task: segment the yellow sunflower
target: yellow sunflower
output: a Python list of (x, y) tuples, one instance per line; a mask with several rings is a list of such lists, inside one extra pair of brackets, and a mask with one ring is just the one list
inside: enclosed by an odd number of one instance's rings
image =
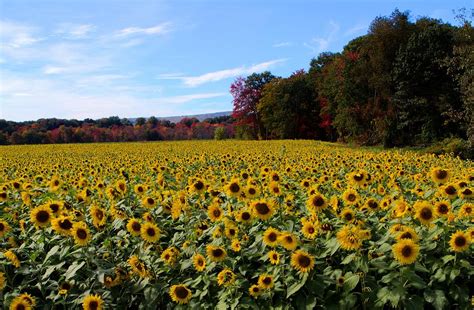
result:
[(10, 305), (10, 310), (30, 310), (34, 308), (25, 300), (19, 296), (17, 296), (17, 297), (13, 299)]
[(192, 296), (192, 291), (188, 289), (186, 285), (180, 284), (176, 285), (174, 285), (170, 287), (169, 294), (170, 296), (173, 301), (180, 304), (187, 304), (191, 298)]
[(99, 207), (94, 205), (95, 206), (91, 206), (89, 210), (92, 218), (92, 222), (94, 226), (94, 227), (99, 228), (103, 227), (106, 223), (107, 217), (105, 210)]
[(309, 221), (305, 221), (301, 229), (303, 236), (309, 239), (313, 239), (317, 236), (318, 232), (316, 225)]
[(136, 236), (140, 236), (141, 232), (141, 224), (139, 220), (135, 218), (130, 218), (132, 219), (129, 219), (127, 224), (126, 226), (127, 230), (131, 235)]
[(33, 224), (37, 227), (43, 227), (48, 226), (51, 220), (52, 216), (51, 209), (46, 205), (42, 205), (40, 206), (35, 208), (30, 211), (30, 219)]
[(295, 250), (298, 245), (298, 240), (297, 236), (289, 232), (286, 232), (279, 235), (278, 240), (279, 244), (288, 250)]
[(449, 213), (451, 208), (450, 202), (448, 201), (440, 201), (435, 203), (435, 210), (437, 215), (442, 217), (446, 217)]
[(239, 197), (241, 193), (242, 189), (241, 185), (239, 184), (239, 180), (235, 178), (234, 178), (225, 186), (225, 190), (228, 196), (233, 197)]
[(355, 212), (351, 209), (346, 207), (346, 208), (343, 209), (340, 214), (341, 219), (342, 219), (347, 222), (353, 222), (355, 219)]
[(258, 285), (263, 289), (271, 289), (274, 285), (273, 277), (272, 276), (267, 274), (262, 274), (264, 275), (260, 275), (258, 279)]
[(346, 205), (356, 205), (358, 202), (360, 198), (358, 192), (352, 189), (346, 189), (348, 190), (344, 191), (343, 196), (342, 198)]
[(226, 268), (219, 272), (219, 274), (217, 276), (218, 285), (221, 286), (229, 286), (235, 282), (236, 276), (230, 269)]
[(128, 259), (128, 263), (132, 269), (133, 273), (137, 274), (138, 275), (143, 278), (147, 277), (148, 276), (148, 272), (144, 263), (135, 255), (133, 255)]
[(20, 261), (14, 252), (10, 250), (9, 250), (5, 252), (4, 251), (4, 256), (17, 268), (21, 267), (20, 266)]
[(269, 251), (267, 256), (269, 260), (272, 265), (278, 265), (280, 262), (280, 254), (277, 252), (273, 250), (271, 251)]
[(252, 285), (249, 289), (249, 293), (252, 297), (256, 298), (262, 294), (262, 289), (256, 284)]
[(147, 222), (143, 224), (142, 223), (140, 234), (143, 239), (148, 242), (153, 243), (157, 242), (159, 240), (161, 231), (160, 230), (155, 223)]
[(54, 218), (52, 219), (51, 224), (53, 230), (60, 234), (65, 236), (69, 236), (71, 235), (74, 222), (71, 216), (59, 216), (61, 217)]
[(274, 209), (273, 203), (270, 202), (265, 200), (259, 200), (257, 201), (256, 201), (251, 204), (251, 208), (253, 212), (254, 216), (262, 220), (267, 220), (273, 215)]
[(419, 251), (419, 245), (414, 242), (413, 240), (409, 239), (402, 239), (395, 243), (392, 247), (392, 251), (395, 258), (401, 265), (405, 265), (414, 263), (418, 257)]
[(360, 248), (362, 244), (362, 239), (360, 234), (360, 230), (355, 226), (349, 225), (345, 225), (344, 227), (339, 230), (336, 234), (336, 236), (337, 240), (342, 248), (346, 250), (356, 250)]
[(450, 245), (451, 250), (455, 252), (462, 252), (468, 249), (470, 244), (470, 236), (464, 232), (459, 230), (457, 231), (451, 235), (449, 243)]
[(432, 179), (435, 183), (442, 184), (446, 183), (448, 180), (450, 176), (450, 174), (449, 170), (443, 169), (439, 167), (436, 167), (432, 169), (430, 174)]
[(2, 220), (0, 220), (0, 238), (1, 238), (8, 233), (11, 229), (10, 225), (6, 221)]
[(104, 303), (100, 295), (87, 295), (84, 299), (82, 305), (84, 310), (99, 310), (103, 309), (103, 303)]
[(263, 239), (262, 239), (265, 245), (272, 247), (276, 247), (278, 244), (278, 238), (280, 234), (280, 232), (274, 228), (270, 227), (263, 233)]
[(315, 193), (309, 197), (306, 203), (308, 210), (318, 212), (326, 208), (327, 206), (327, 201), (325, 197), (321, 194), (319, 193)]
[(399, 240), (406, 239), (410, 239), (414, 241), (414, 242), (418, 242), (419, 238), (418, 234), (416, 232), (413, 228), (409, 227), (404, 227), (402, 231), (397, 235), (396, 239)]
[(435, 213), (432, 206), (429, 202), (418, 202), (420, 203), (415, 203), (415, 208), (416, 212), (415, 216), (422, 224), (427, 225), (431, 224), (431, 223), (435, 218)]
[(142, 205), (145, 207), (150, 209), (155, 207), (157, 203), (155, 199), (151, 197), (144, 197), (142, 200)]
[(314, 257), (307, 252), (302, 250), (298, 250), (294, 252), (293, 251), (291, 258), (291, 266), (299, 272), (302, 273), (306, 273), (312, 270), (314, 266)]
[(206, 267), (206, 263), (205, 258), (203, 255), (199, 254), (195, 254), (193, 257), (193, 264), (196, 270), (202, 272), (200, 271), (204, 271)]
[(246, 224), (248, 224), (252, 222), (252, 218), (253, 220), (252, 214), (249, 210), (245, 209), (242, 209), (238, 211), (235, 216), (236, 221)]
[(72, 235), (76, 244), (82, 246), (83, 246), (87, 245), (91, 238), (91, 235), (88, 228), (86, 223), (81, 221), (82, 222), (77, 222), (73, 224), (72, 231)]
[(211, 261), (218, 262), (222, 261), (226, 258), (227, 254), (224, 248), (223, 248), (219, 246), (208, 245), (206, 248), (206, 251), (207, 255)]
[(213, 205), (209, 206), (207, 213), (211, 221), (214, 222), (221, 220), (224, 214), (223, 210), (216, 204), (211, 204)]

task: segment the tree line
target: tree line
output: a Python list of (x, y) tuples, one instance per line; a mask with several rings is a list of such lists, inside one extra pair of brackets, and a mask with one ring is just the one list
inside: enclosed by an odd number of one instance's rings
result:
[(474, 145), (474, 33), (471, 21), (473, 13), (461, 9), (457, 18), (460, 22), (460, 26), (454, 26), (437, 19), (422, 17), (412, 21), (408, 12), (394, 11), (390, 16), (378, 17), (373, 20), (366, 35), (358, 37), (347, 43), (340, 53), (325, 52), (310, 61), (309, 71), (299, 70), (287, 78), (277, 77), (269, 72), (257, 73), (238, 78), (231, 84), (230, 91), (233, 96), (233, 115), (235, 119), (235, 133), (238, 137), (254, 139), (299, 139), (306, 138), (333, 141), (353, 142), (362, 145), (383, 145), (387, 147), (401, 146), (428, 145), (447, 138), (463, 139), (471, 149)]

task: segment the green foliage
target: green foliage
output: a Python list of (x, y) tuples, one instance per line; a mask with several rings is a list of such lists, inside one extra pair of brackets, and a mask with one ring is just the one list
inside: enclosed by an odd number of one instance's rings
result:
[(224, 127), (217, 127), (214, 132), (214, 139), (217, 140), (221, 140), (225, 139), (225, 134), (226, 136), (225, 129)]

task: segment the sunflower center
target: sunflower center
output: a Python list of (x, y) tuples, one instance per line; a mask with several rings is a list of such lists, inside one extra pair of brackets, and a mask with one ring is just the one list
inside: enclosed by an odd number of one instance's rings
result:
[(462, 193), (465, 195), (471, 195), (472, 194), (472, 190), (471, 190), (468, 188), (466, 188)]
[(404, 232), (401, 236), (400, 235), (401, 239), (411, 239), (413, 238), (410, 232)]
[(437, 179), (442, 180), (446, 178), (447, 176), (447, 171), (445, 170), (441, 170), (443, 169), (436, 171), (436, 175)]
[(257, 191), (253, 188), (250, 188), (248, 191), (250, 195), (254, 195), (256, 192)]
[(271, 232), (268, 236), (268, 240), (272, 242), (275, 242), (277, 239), (277, 234), (273, 232)]
[(52, 212), (56, 213), (59, 209), (59, 205), (54, 203), (52, 204), (50, 204), (50, 208), (52, 211)]
[(16, 307), (17, 310), (25, 310), (26, 309), (24, 305), (22, 304), (18, 304)]
[(350, 193), (347, 197), (349, 201), (353, 202), (354, 201), (356, 200), (356, 196), (354, 194)]
[(470, 207), (466, 207), (465, 210), (466, 213), (469, 214), (473, 211), (472, 210)]
[(457, 237), (456, 237), (454, 242), (456, 246), (461, 247), (465, 246), (466, 244), (466, 238), (463, 236), (459, 236)]
[(312, 227), (309, 227), (307, 231), (311, 234), (313, 234), (315, 231), (316, 230)]
[(245, 220), (249, 220), (250, 218), (250, 214), (248, 212), (244, 212), (243, 214), (242, 212), (242, 219)]
[(94, 310), (98, 309), (98, 302), (96, 301), (91, 301), (89, 304), (89, 308)]
[(401, 252), (404, 257), (410, 257), (412, 253), (412, 247), (408, 245), (406, 245), (402, 248)]
[(442, 214), (446, 214), (448, 212), (448, 208), (447, 205), (443, 204), (442, 204), (438, 207), (438, 211)]
[(154, 199), (152, 198), (147, 198), (147, 203), (151, 205), (155, 204), (154, 203)]
[(65, 230), (68, 230), (72, 228), (72, 222), (70, 220), (66, 219), (65, 219), (61, 221), (60, 220), (59, 225), (60, 227)]
[(255, 207), (258, 213), (262, 215), (268, 214), (270, 211), (270, 209), (266, 203), (257, 203)]
[(194, 185), (197, 190), (200, 190), (204, 188), (204, 185), (202, 181), (199, 181), (194, 184), (196, 185)]
[(231, 192), (236, 193), (238, 193), (240, 190), (240, 186), (236, 183), (232, 183), (229, 188)]
[(37, 213), (36, 218), (40, 223), (44, 223), (48, 221), (50, 216), (48, 212), (43, 210), (42, 210)]
[(188, 295), (188, 291), (185, 287), (181, 286), (179, 286), (177, 287), (175, 292), (177, 297), (181, 299), (185, 299)]
[(6, 228), (5, 227), (3, 223), (0, 223), (0, 231), (2, 231)]
[(305, 255), (300, 255), (298, 258), (298, 262), (301, 267), (305, 268), (309, 266), (311, 262), (310, 258)]
[(222, 212), (218, 209), (215, 209), (213, 212), (214, 217), (218, 218), (219, 216), (220, 218), (221, 213)]
[(78, 229), (76, 234), (79, 239), (85, 240), (87, 237), (87, 232), (83, 229)]
[(146, 231), (149, 236), (155, 236), (156, 234), (155, 230), (154, 229), (150, 227), (151, 228), (146, 229), (148, 230)]
[(132, 224), (132, 229), (135, 231), (139, 231), (141, 230), (141, 226), (140, 223), (136, 222), (135, 222), (133, 223)]
[(316, 197), (313, 201), (313, 203), (316, 207), (320, 207), (324, 205), (324, 199), (321, 197), (320, 196)]
[(266, 277), (263, 279), (263, 283), (266, 285), (270, 285), (272, 281), (270, 277)]
[(104, 216), (103, 212), (101, 210), (97, 210), (96, 213), (96, 217), (100, 220), (102, 220)]
[(446, 194), (450, 195), (454, 195), (456, 193), (456, 189), (452, 186), (447, 186), (445, 190)]
[(354, 180), (358, 181), (358, 182), (362, 180), (363, 179), (363, 175), (359, 174), (357, 174), (354, 176)]
[(421, 218), (425, 220), (430, 220), (432, 217), (432, 213), (431, 209), (427, 208), (423, 208), (420, 213)]
[(346, 213), (344, 216), (346, 220), (347, 221), (353, 220), (352, 219), (353, 217), (351, 213)]
[(213, 256), (216, 257), (221, 257), (223, 254), (223, 250), (219, 248), (215, 249), (212, 252)]

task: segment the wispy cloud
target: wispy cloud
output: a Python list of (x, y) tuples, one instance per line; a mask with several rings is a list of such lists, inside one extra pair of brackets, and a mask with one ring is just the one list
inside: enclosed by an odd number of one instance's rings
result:
[(97, 27), (91, 24), (81, 24), (61, 23), (56, 30), (56, 33), (59, 34), (64, 35), (66, 38), (71, 39), (82, 39), (88, 37), (90, 33), (94, 31)]
[(277, 48), (284, 47), (288, 47), (292, 45), (292, 42), (280, 42), (278, 43), (274, 44), (271, 46)]
[(351, 36), (359, 33), (363, 31), (368, 29), (368, 26), (366, 25), (361, 24), (357, 24), (347, 30), (346, 31), (344, 34), (344, 36)]
[(29, 46), (42, 40), (44, 40), (36, 35), (36, 28), (21, 24), (8, 21), (0, 21), (0, 42), (2, 46), (2, 49), (7, 49), (11, 48), (15, 49), (24, 47)]
[(267, 70), (272, 67), (278, 64), (286, 61), (286, 59), (277, 59), (257, 64), (250, 66), (242, 66), (234, 68), (216, 71), (207, 73), (197, 76), (186, 76), (181, 78), (185, 85), (191, 87), (195, 87), (206, 83), (218, 81), (225, 79), (253, 73), (256, 72), (261, 72)]
[(340, 29), (340, 28), (339, 24), (335, 23), (334, 21), (330, 21), (329, 26), (330, 30), (326, 36), (322, 37), (316, 37), (312, 38), (310, 42), (305, 42), (303, 45), (311, 50), (313, 54), (318, 54), (327, 50), (330, 45), (335, 39)]
[(166, 22), (150, 27), (146, 28), (136, 27), (130, 27), (122, 29), (115, 33), (115, 37), (127, 37), (133, 35), (160, 35), (165, 34), (171, 31), (171, 23), (167, 22)]

